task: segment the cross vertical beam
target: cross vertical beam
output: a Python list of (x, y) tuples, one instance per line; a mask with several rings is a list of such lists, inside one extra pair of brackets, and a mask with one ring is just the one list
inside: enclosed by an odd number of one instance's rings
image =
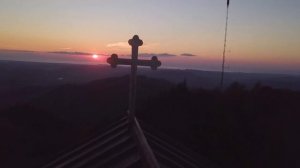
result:
[(139, 47), (143, 45), (143, 41), (139, 39), (139, 38), (136, 34), (133, 38), (128, 41), (129, 45), (133, 46), (132, 47), (132, 56), (131, 69), (129, 94), (129, 117), (132, 121), (134, 118), (135, 114), (136, 96), (136, 81), (137, 67), (138, 55), (138, 51)]

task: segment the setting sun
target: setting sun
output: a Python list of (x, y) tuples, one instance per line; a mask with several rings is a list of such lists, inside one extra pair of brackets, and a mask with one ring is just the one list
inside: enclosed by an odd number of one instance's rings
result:
[(98, 59), (98, 55), (96, 54), (95, 53), (92, 57), (95, 59)]

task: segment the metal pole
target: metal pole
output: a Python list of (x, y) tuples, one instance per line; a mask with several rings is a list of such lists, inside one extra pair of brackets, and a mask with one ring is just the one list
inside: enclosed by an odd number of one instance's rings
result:
[(225, 34), (224, 45), (223, 56), (222, 67), (221, 80), (220, 85), (221, 89), (223, 89), (224, 81), (224, 77), (225, 61), (226, 50), (227, 38), (228, 25), (228, 21), (229, 5), (229, 1), (227, 1), (227, 10), (226, 19)]

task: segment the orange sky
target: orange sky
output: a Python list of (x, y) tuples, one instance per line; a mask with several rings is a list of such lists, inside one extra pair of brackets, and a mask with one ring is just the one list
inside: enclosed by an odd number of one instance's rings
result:
[[(39, 51), (74, 51), (107, 54), (115, 53), (124, 54), (130, 54), (130, 49), (126, 41), (137, 33), (144, 41), (144, 45), (141, 49), (141, 53), (167, 53), (177, 55), (184, 53), (195, 55), (197, 60), (217, 60), (221, 62), (222, 56), (225, 23), (226, 1), (190, 0), (186, 1), (174, 0), (167, 0), (163, 1), (155, 0), (150, 2), (145, 0), (106, 0), (102, 1), (90, 0), (83, 1), (77, 0), (57, 0), (47, 1), (29, 0), (25, 2), (17, 0), (2, 0), (0, 7), (0, 18), (1, 22), (0, 33), (0, 49), (28, 50)], [(242, 63), (268, 64), (276, 66), (281, 65), (296, 67), (300, 65), (300, 29), (299, 14), (300, 2), (291, 0), (281, 1), (267, 0), (263, 2), (256, 0), (251, 1), (232, 1), (230, 8), (229, 19), (228, 46), (226, 54), (228, 59), (226, 65)]]

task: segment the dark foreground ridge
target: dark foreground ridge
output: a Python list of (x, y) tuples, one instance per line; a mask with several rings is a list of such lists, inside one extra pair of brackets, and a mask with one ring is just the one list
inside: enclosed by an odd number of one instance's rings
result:
[(115, 168), (137, 168), (150, 167), (144, 164), (146, 159), (143, 155), (134, 132), (135, 127), (140, 128), (150, 146), (151, 150), (153, 151), (154, 155), (157, 160), (160, 167), (165, 168), (213, 168), (218, 166), (213, 164), (203, 157), (198, 156), (189, 150), (179, 146), (178, 144), (173, 144), (169, 142), (167, 137), (162, 138), (161, 136), (157, 136), (155, 131), (143, 124), (139, 127), (139, 122), (135, 125), (131, 125), (131, 124), (127, 117), (124, 117), (110, 126), (102, 133), (91, 138), (82, 144), (64, 153), (42, 168), (92, 168), (96, 167)]
[[(293, 163), (289, 160), (298, 160), (297, 154), (298, 150), (299, 114), (300, 108), (299, 104), (300, 96), (299, 92), (288, 90), (276, 89), (258, 84), (254, 88), (248, 89), (242, 85), (236, 83), (224, 91), (217, 90), (193, 89), (187, 88), (186, 83), (175, 86), (165, 81), (143, 77), (139, 77), (138, 91), (137, 114), (146, 137), (148, 132), (177, 148), (178, 144), (171, 140), (177, 140), (199, 154), (208, 158), (222, 167), (263, 167), (288, 167)], [(128, 76), (124, 77), (104, 79), (82, 84), (69, 84), (59, 86), (35, 96), (27, 95), (28, 99), (27, 103), (18, 103), (5, 111), (1, 111), (0, 116), (1, 147), (0, 168), (39, 167), (50, 162), (52, 158), (59, 156), (58, 152), (66, 148), (73, 149), (80, 144), (88, 142), (89, 137), (95, 135), (101, 135), (104, 128), (119, 119), (127, 109), (128, 91)], [(168, 139), (160, 135), (157, 130), (162, 131), (172, 138)], [(155, 129), (146, 129), (144, 122), (150, 124)], [(146, 138), (150, 145), (150, 139)], [(7, 99), (6, 95), (1, 97)], [(16, 95), (10, 92), (11, 96)]]

